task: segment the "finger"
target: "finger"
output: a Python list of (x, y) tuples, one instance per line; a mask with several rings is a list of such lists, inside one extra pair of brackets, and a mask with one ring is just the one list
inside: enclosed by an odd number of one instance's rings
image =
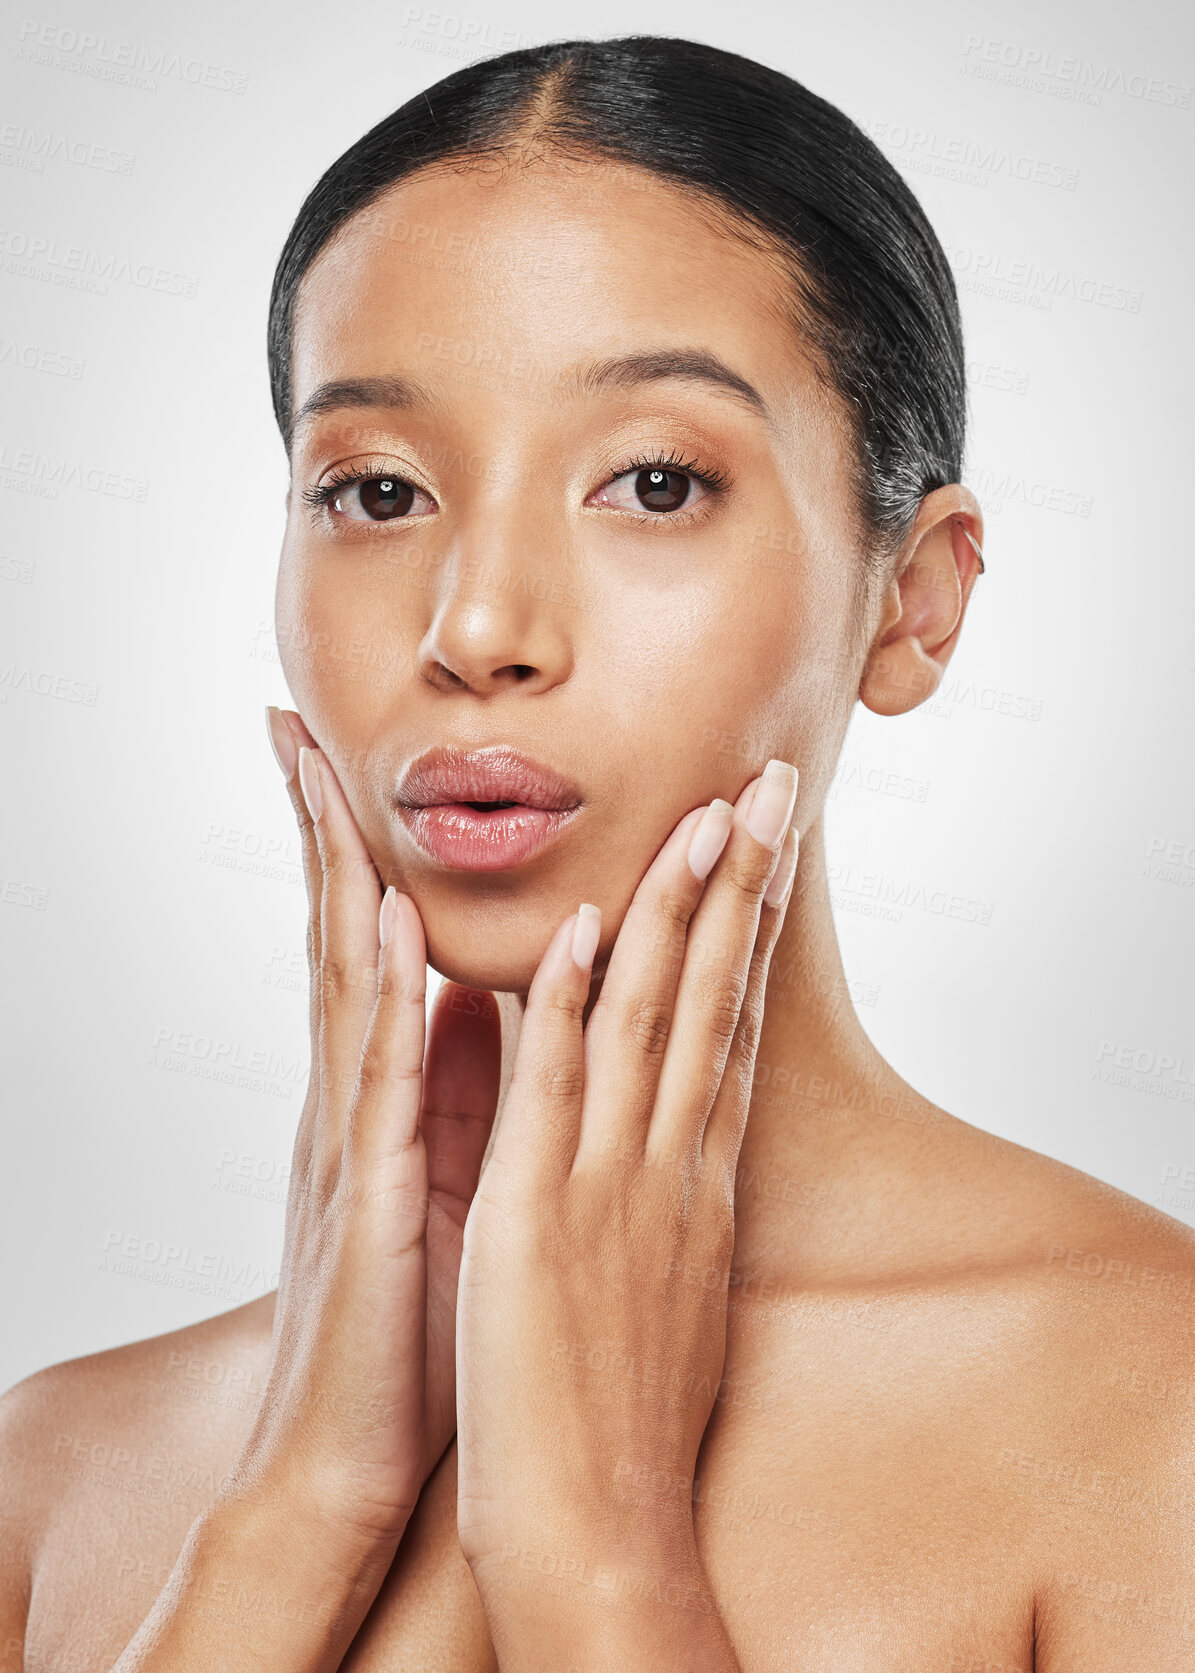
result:
[[(426, 947), (422, 921), (412, 900), (389, 887), (378, 914), (375, 1002), (362, 1044), (356, 1090), (347, 1115), (342, 1160), (335, 1186), (337, 1221), (347, 1227), (349, 1268), (355, 1281), (376, 1298), (345, 1324), (350, 1331), (389, 1328), (401, 1320), (404, 1327), (392, 1346), (388, 1382), (412, 1416), (411, 1444), (426, 1445), (428, 1217), (426, 1153), (419, 1127), (425, 1028)], [(436, 1424), (444, 1422), (442, 1404)], [(424, 1455), (424, 1476), (431, 1460)]]
[[(314, 747), (314, 741), (298, 714), (267, 704), (266, 715), (270, 742), (283, 775), (300, 835), (301, 856), (308, 901), (306, 944), (308, 967), (309, 1030), (312, 1049), (308, 1089), (318, 1097), (318, 1058), (319, 1024), (318, 975), (320, 951), (320, 902), (322, 891), (322, 873), (314, 824), (302, 793), (298, 773), (298, 751), (300, 746)], [(299, 1142), (305, 1137), (301, 1123)]]
[(276, 1317), (281, 1318), (288, 1268), (286, 1258), (294, 1238), (296, 1220), (308, 1195), (313, 1134), (319, 1101), (319, 928), (322, 875), (314, 825), (301, 790), (298, 774), (298, 748), (315, 744), (298, 713), (266, 705), (266, 719), (270, 743), (282, 774), (300, 835), (302, 862), (308, 898), (306, 945), (309, 974), (308, 992), (311, 1051), (308, 1085), (293, 1148), (284, 1233), (284, 1254)]
[[(616, 1157), (637, 1161), (642, 1155), (672, 1020), (689, 922), (705, 887), (705, 879), (729, 837), (733, 808), (720, 800), (692, 811), (679, 821), (640, 881), (620, 927), (605, 972), (600, 995), (585, 1027), (586, 1092), (576, 1166), (607, 1163)], [(689, 863), (689, 854), (693, 853), (700, 876)]]
[(319, 1014), (317, 977), (320, 953), (320, 902), (322, 890), (322, 873), (315, 827), (301, 789), (298, 773), (298, 751), (300, 746), (314, 747), (314, 741), (298, 714), (267, 704), (266, 713), (270, 742), (282, 773), (300, 834), (302, 863), (308, 899), (307, 952), (309, 972), (309, 1018), (312, 1048), (312, 1077), (318, 1073), (318, 1038)]
[[(426, 943), (421, 919), (412, 899), (389, 886), (380, 909), (376, 934), (380, 944), (375, 967), (375, 999), (360, 1048), (354, 1095), (347, 1116), (343, 1141), (345, 1170), (366, 1182), (377, 1172), (384, 1181), (395, 1177), (383, 1171), (383, 1165), (410, 1150), (419, 1139), (425, 1035)], [(426, 1217), (426, 1180), (421, 1164), (420, 1202), (404, 1206), (418, 1215)]]
[(297, 777), (315, 827), (321, 871), (320, 920), (320, 959), (317, 979), (319, 1010), (319, 1124), (313, 1136), (312, 1166), (316, 1179), (334, 1178), (342, 1150), (346, 1117), (357, 1081), (365, 1036), (377, 997), (379, 914), (382, 890), (376, 869), (332, 767), (321, 749), (300, 748)]
[(790, 826), (782, 845), (776, 869), (765, 893), (739, 1023), (706, 1127), (702, 1145), (703, 1162), (720, 1169), (733, 1194), (733, 1183), (750, 1106), (757, 1047), (763, 1020), (768, 975), (772, 956), (786, 915), (798, 859), (799, 835), (796, 826)]
[(427, 1146), (429, 1195), (453, 1221), (462, 1226), (476, 1186), (498, 1102), (501, 1073), (501, 1021), (494, 994), (446, 981), (438, 991), (432, 1009), (425, 1062), (420, 1126)]
[(426, 1148), (428, 1185), (426, 1406), (431, 1456), (439, 1457), (455, 1430), (455, 1344), (457, 1295), (465, 1219), (474, 1194), (499, 1097), (501, 1061), (501, 1023), (494, 994), (445, 981), (433, 1004), (425, 1056), (420, 1127)]
[(511, 1079), (488, 1166), (500, 1187), (508, 1179), (561, 1183), (568, 1177), (577, 1151), (585, 1076), (582, 1018), (589, 991), (593, 959), (600, 936), (601, 914), (596, 905), (584, 904), (559, 926), (543, 955), (529, 989)]
[(297, 713), (267, 704), (266, 711), (268, 732), (274, 753), (284, 777), (287, 791), (300, 833), (301, 853), (309, 906), (307, 947), (310, 981), (312, 1044), (317, 1045), (318, 1016), (316, 975), (319, 967), (320, 903), (322, 876), (315, 827), (302, 792), (298, 774), (298, 751), (301, 746), (315, 747), (315, 741)]
[(796, 770), (790, 764), (771, 760), (755, 787), (749, 786), (736, 805), (731, 835), (692, 918), (680, 979), (674, 1023), (662, 1066), (656, 1103), (648, 1133), (647, 1156), (658, 1161), (699, 1159), (704, 1132), (740, 1020), (764, 894), (775, 870), (782, 841), (791, 822), (796, 793)]

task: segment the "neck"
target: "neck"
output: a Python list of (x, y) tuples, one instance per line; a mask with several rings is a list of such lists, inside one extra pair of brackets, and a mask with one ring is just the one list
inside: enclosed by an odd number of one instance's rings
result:
[[(756, 1171), (794, 1162), (823, 1174), (846, 1166), (845, 1151), (854, 1149), (875, 1126), (869, 1116), (886, 1103), (914, 1096), (872, 1045), (855, 1012), (843, 968), (830, 901), (821, 819), (802, 834), (799, 863), (785, 922), (771, 960), (763, 1023), (757, 1050), (752, 1104), (742, 1151), (743, 1168)], [(523, 994), (497, 994), (502, 1020), (503, 1050), (501, 1098), (505, 1099), (524, 1011)]]

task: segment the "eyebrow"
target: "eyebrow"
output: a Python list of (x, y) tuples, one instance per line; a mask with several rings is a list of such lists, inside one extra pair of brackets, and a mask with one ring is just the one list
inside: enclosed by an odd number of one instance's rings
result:
[(401, 409), (434, 404), (431, 392), (416, 380), (396, 375), (354, 377), (328, 381), (320, 384), (295, 415), (292, 430), (296, 431), (311, 418), (330, 411), (344, 409), (382, 408)]
[(612, 387), (627, 388), (667, 379), (682, 379), (706, 384), (747, 404), (767, 420), (771, 417), (768, 406), (757, 389), (712, 352), (700, 349), (671, 349), (636, 353), (592, 364), (576, 373), (568, 381), (581, 390), (594, 392)]
[[(631, 388), (672, 378), (701, 383), (744, 403), (770, 422), (771, 413), (759, 390), (710, 351), (701, 349), (670, 349), (635, 353), (575, 367), (561, 377), (557, 386), (571, 393), (596, 393), (612, 388)], [(408, 409), (436, 404), (432, 392), (416, 379), (393, 374), (332, 380), (320, 384), (295, 415), (293, 432), (316, 415), (339, 409)]]

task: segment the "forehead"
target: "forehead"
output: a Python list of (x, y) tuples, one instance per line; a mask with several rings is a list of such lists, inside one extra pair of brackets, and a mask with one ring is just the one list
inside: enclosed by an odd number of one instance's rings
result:
[(519, 162), (428, 168), (395, 185), (348, 222), (316, 259), (302, 281), (295, 311), (292, 400), (296, 410), (321, 381), (411, 367), (444, 372), (448, 384), (522, 368), (525, 377), (550, 381), (553, 370), (618, 353), (699, 347), (714, 352), (759, 389), (777, 415), (815, 399), (818, 383), (794, 322), (794, 288), (779, 256), (707, 201), (640, 168), (540, 155)]

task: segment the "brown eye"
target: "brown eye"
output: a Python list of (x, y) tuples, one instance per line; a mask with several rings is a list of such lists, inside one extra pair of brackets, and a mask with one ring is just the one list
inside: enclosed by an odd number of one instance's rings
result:
[(386, 520), (407, 515), (414, 501), (415, 490), (412, 485), (393, 477), (370, 478), (359, 484), (359, 497), (361, 506), (368, 516), (375, 520)]
[(438, 509), (429, 495), (406, 480), (391, 474), (356, 475), (340, 482), (306, 491), (303, 497), (315, 506), (328, 506), (337, 517), (348, 522), (383, 522), (423, 516)]
[(635, 493), (644, 508), (652, 511), (665, 512), (677, 510), (684, 504), (690, 484), (690, 477), (680, 472), (660, 467), (652, 467), (638, 471), (635, 481)]
[[(670, 520), (667, 514), (683, 511), (686, 517), (713, 492), (713, 485), (707, 477), (697, 475), (693, 468), (679, 468), (679, 460), (676, 464), (660, 462), (634, 465), (609, 481), (595, 494), (590, 502), (639, 515), (646, 511), (658, 515), (662, 524)], [(677, 517), (678, 524), (686, 519)]]

